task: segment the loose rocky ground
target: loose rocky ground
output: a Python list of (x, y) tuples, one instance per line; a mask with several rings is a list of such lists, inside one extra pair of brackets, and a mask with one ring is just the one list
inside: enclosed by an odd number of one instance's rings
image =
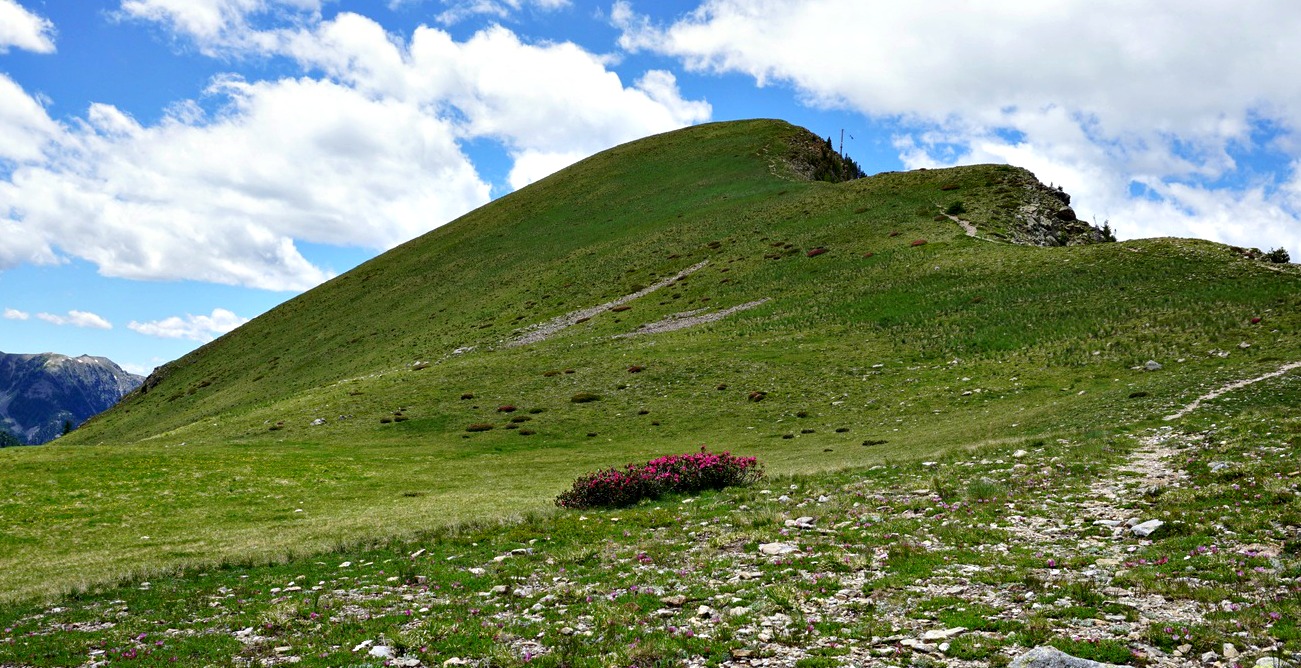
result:
[(216, 665), (409, 666), (954, 666), (1005, 665), (1032, 648), (1050, 645), (1077, 657), (1135, 666), (1264, 666), (1301, 664), (1301, 514), (1298, 451), (1301, 417), (1285, 405), (1182, 428), (1170, 426), (985, 446), (936, 459), (814, 477), (771, 479), (753, 487), (664, 499), (619, 511), (560, 512), (501, 525), (459, 527), (412, 543), (347, 549), (325, 558), (184, 573), (40, 606), (0, 611), (0, 666)]

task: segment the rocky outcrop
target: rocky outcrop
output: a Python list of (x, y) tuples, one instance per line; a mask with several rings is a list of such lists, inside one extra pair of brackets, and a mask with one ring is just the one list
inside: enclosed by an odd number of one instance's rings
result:
[(14, 436), (19, 443), (33, 445), (47, 442), (63, 434), (66, 428), (75, 428), (97, 413), (104, 411), (142, 383), (143, 378), (129, 373), (107, 358), (87, 356), (73, 357), (51, 353), (35, 354), (0, 354), (0, 429)]
[(1045, 186), (1031, 172), (1021, 169), (1009, 178), (1010, 185), (1021, 189), (1021, 203), (1012, 214), (1013, 222), (1010, 228), (1012, 241), (1023, 245), (1046, 246), (1070, 246), (1115, 241), (1115, 237), (1108, 227), (1099, 228), (1085, 221), (1079, 220), (1070, 205), (1071, 196), (1059, 187)]

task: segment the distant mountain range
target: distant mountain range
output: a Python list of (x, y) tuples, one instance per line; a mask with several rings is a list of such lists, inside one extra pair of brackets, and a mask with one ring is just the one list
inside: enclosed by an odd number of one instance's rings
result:
[(34, 445), (50, 441), (117, 403), (120, 398), (140, 385), (144, 378), (125, 371), (108, 358), (88, 356), (71, 357), (53, 353), (31, 354), (0, 354), (0, 446), (21, 444)]

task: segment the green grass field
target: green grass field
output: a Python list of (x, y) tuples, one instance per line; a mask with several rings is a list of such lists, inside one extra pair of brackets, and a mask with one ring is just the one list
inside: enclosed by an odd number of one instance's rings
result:
[[(980, 230), (1005, 230), (1020, 196), (1014, 167), (990, 166), (884, 174), (838, 185), (800, 180), (785, 165), (803, 131), (777, 121), (705, 125), (612, 149), (442, 227), (285, 304), (169, 366), (156, 383), (52, 446), (0, 450), (0, 601), (38, 600), (185, 569), (279, 561), (466, 522), (492, 521), (551, 511), (551, 501), (578, 473), (707, 446), (760, 457), (773, 475), (805, 474), (924, 459), (988, 445), (1137, 428), (1154, 423), (1212, 387), (1301, 359), (1301, 272), (1242, 259), (1222, 245), (1170, 239), (1052, 248), (1026, 247), (971, 238), (937, 213), (959, 200)], [(639, 291), (702, 261), (709, 263), (688, 277), (524, 347), (507, 345), (527, 327)], [(621, 339), (642, 325), (698, 309), (719, 310), (761, 299), (770, 301), (712, 324)], [(1165, 365), (1158, 373), (1135, 369), (1151, 358)], [(573, 403), (580, 392), (597, 394), (599, 401)]]

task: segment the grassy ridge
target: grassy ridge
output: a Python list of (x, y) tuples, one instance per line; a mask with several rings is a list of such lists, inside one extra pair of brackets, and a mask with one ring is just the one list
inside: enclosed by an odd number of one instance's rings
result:
[[(504, 517), (545, 508), (577, 473), (708, 445), (760, 457), (775, 474), (807, 473), (924, 457), (991, 442), (1082, 433), (1155, 421), (1209, 388), (1301, 357), (1301, 280), (1293, 267), (1276, 272), (1208, 242), (1165, 239), (1062, 248), (1031, 248), (972, 239), (937, 212), (959, 200), (978, 227), (998, 227), (1024, 171), (991, 165), (881, 175), (838, 185), (792, 177), (786, 164), (803, 131), (780, 122), (706, 125), (652, 138), (603, 153), (394, 250), (274, 310), (172, 365), (160, 382), (50, 448), (0, 451), (0, 522), (15, 529), (0, 538), (0, 599), (45, 595), (181, 565), (276, 559), (375, 537), (408, 535), (448, 521)], [(522, 328), (632, 293), (707, 259), (708, 264), (690, 277), (527, 347), (503, 346)], [(729, 307), (767, 297), (763, 305), (708, 325), (663, 334), (614, 338), (679, 312)], [(1166, 364), (1157, 374), (1133, 370), (1150, 358)], [(578, 392), (596, 393), (600, 401), (572, 403)], [(490, 432), (468, 433), (470, 424), (492, 424)]]

